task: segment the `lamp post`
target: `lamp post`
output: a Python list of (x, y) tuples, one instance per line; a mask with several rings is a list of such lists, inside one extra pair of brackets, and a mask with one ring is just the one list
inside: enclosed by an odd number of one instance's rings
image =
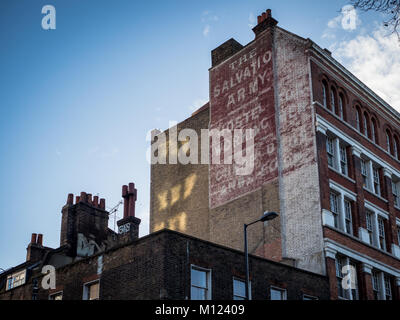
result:
[(263, 222), (272, 220), (277, 217), (279, 215), (275, 212), (265, 212), (261, 218), (249, 224), (244, 224), (244, 241), (245, 261), (246, 273), (245, 292), (246, 300), (249, 300), (249, 267), (248, 250), (247, 231), (247, 227), (254, 224), (259, 222)]

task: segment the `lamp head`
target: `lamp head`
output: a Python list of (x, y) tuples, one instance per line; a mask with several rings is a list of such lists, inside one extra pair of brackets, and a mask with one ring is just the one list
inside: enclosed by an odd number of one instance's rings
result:
[(279, 216), (279, 214), (275, 212), (265, 212), (261, 218), (260, 217), (260, 221), (262, 221), (263, 222), (272, 220)]

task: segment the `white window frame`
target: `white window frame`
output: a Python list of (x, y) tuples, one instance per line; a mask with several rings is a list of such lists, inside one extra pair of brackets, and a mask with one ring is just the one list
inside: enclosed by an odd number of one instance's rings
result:
[[(235, 281), (239, 282), (243, 282), (245, 286), (246, 285), (246, 281), (243, 279), (237, 277), (233, 277), (233, 300), (236, 300), (235, 297), (243, 298), (237, 300), (246, 300), (246, 293), (244, 293), (244, 296), (236, 295), (235, 294)], [(251, 281), (249, 281), (249, 300), (251, 300)]]
[[(328, 166), (332, 168), (336, 169), (337, 164), (336, 153), (336, 142), (334, 138), (327, 136), (326, 141), (326, 148), (328, 160)], [(331, 164), (329, 163), (329, 159), (331, 159)]]
[[(26, 270), (27, 269), (12, 273), (11, 275), (7, 276), (6, 287), (6, 291), (7, 291), (25, 284), (26, 282)], [(23, 276), (22, 278), (20, 277)]]
[[(391, 283), (389, 275), (385, 274), (383, 275), (384, 279), (384, 281), (385, 287), (384, 285), (385, 291), (385, 300), (394, 300), (393, 299), (393, 294), (392, 290)], [(388, 295), (390, 298), (388, 299)]]
[[(82, 300), (89, 300), (90, 288), (90, 286), (96, 283), (98, 283), (99, 285), (99, 295), (98, 300), (100, 299), (100, 279), (96, 279), (98, 280), (92, 280), (94, 281), (87, 282), (83, 284), (83, 293)], [(90, 300), (94, 300), (96, 299), (92, 299)]]
[[(384, 219), (385, 220), (382, 216), (378, 215), (377, 217), (378, 225), (379, 246), (381, 250), (387, 251), (386, 244), (386, 240), (385, 223)], [(381, 242), (382, 240), (382, 244)]]
[(331, 94), (331, 108), (332, 113), (336, 114), (336, 104), (335, 91), (332, 87), (330, 90)]
[[(337, 226), (336, 228), (346, 233), (351, 235), (353, 234), (352, 227), (353, 220), (353, 216), (351, 214), (351, 233), (347, 232), (346, 223), (346, 214), (345, 201), (351, 202), (355, 202), (356, 200), (356, 196), (342, 188), (338, 187), (340, 186), (331, 182), (330, 185), (330, 205), (331, 203), (331, 194), (336, 194), (338, 201), (338, 221)], [(331, 207), (331, 212), (335, 215)]]
[[(384, 248), (383, 248), (380, 243), (380, 235), (378, 217), (379, 217), (384, 220), (388, 220), (390, 216), (386, 213), (380, 210), (376, 207), (366, 201), (365, 203), (366, 215), (368, 211), (369, 212), (371, 213), (372, 227), (372, 236), (373, 240), (370, 244), (375, 247), (384, 251), (387, 251), (386, 244)], [(385, 238), (385, 245), (386, 243), (386, 236)], [(368, 227), (367, 225), (367, 229), (368, 231)], [(367, 215), (366, 218), (367, 220)]]
[[(191, 291), (193, 286), (192, 282), (191, 275), (193, 269), (206, 273), (206, 281), (207, 285), (206, 292), (206, 300), (211, 300), (212, 298), (212, 286), (211, 288), (212, 283), (211, 278), (212, 280), (212, 270), (210, 269), (205, 268), (197, 266), (198, 265), (191, 265), (190, 272), (190, 285)], [(192, 296), (191, 299), (192, 301)]]
[(398, 208), (400, 207), (400, 182), (398, 181), (394, 181), (392, 178), (392, 192), (394, 200), (394, 206)]
[(275, 291), (279, 291), (281, 294), (282, 299), (278, 300), (273, 300), (275, 301), (282, 301), (287, 300), (287, 290), (285, 289), (274, 286), (270, 286), (270, 300), (272, 300), (271, 297), (272, 297), (272, 293), (273, 289)]
[[(374, 291), (378, 291), (378, 299), (381, 300), (387, 300), (387, 296), (391, 296), (393, 299), (393, 294), (391, 286), (390, 288), (390, 292), (387, 292), (386, 283), (386, 279), (388, 279), (389, 275), (379, 270), (375, 269), (372, 272), (371, 276), (372, 282), (372, 286)], [(375, 277), (376, 275), (376, 279), (374, 279)], [(378, 287), (375, 286), (378, 285)]]
[(340, 200), (339, 202), (340, 196), (341, 195), (336, 192), (332, 191), (330, 193), (330, 211), (332, 212), (334, 219), (334, 227), (340, 229), (341, 224), (340, 223), (340, 211), (341, 213), (340, 206)]
[(339, 148), (340, 167), (340, 171), (343, 175), (348, 176), (348, 168), (347, 153), (346, 146), (342, 145), (340, 145)]
[(343, 111), (343, 107), (344, 103), (342, 95), (339, 92), (339, 116), (342, 120), (344, 118)]
[(379, 196), (381, 196), (381, 190), (380, 177), (379, 168), (373, 166), (372, 168), (373, 170), (373, 185), (374, 193), (378, 195)]
[[(338, 295), (339, 299), (344, 300), (358, 300), (359, 298), (359, 291), (358, 278), (357, 269), (353, 260), (348, 257), (341, 255), (336, 255), (335, 261), (336, 275), (338, 285), (340, 281), (340, 288), (338, 287)], [(342, 272), (342, 268), (345, 266), (352, 266), (354, 269), (356, 274), (355, 275), (355, 283), (356, 289), (347, 289), (342, 288), (342, 281), (344, 277), (343, 273)], [(344, 296), (339, 296), (339, 291), (343, 291)]]
[[(353, 212), (352, 203), (349, 199), (345, 198), (344, 201), (344, 207), (345, 231), (347, 233), (353, 235)], [(349, 230), (346, 229), (349, 227)]]

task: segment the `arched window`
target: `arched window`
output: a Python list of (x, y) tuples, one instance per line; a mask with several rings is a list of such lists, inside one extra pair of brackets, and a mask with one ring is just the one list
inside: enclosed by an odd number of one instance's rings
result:
[(399, 159), (399, 140), (397, 136), (395, 134), (393, 141), (393, 147), (394, 157), (397, 159)]
[(366, 137), (369, 137), (369, 122), (368, 115), (365, 113), (364, 112), (363, 119), (363, 132)]
[(377, 143), (378, 140), (377, 135), (377, 127), (375, 118), (371, 118), (371, 124), (372, 122), (371, 129), (371, 137), (374, 143)]
[(331, 110), (334, 114), (338, 113), (336, 111), (336, 93), (334, 88), (332, 86), (331, 88)]
[(361, 112), (359, 107), (357, 105), (356, 108), (356, 128), (360, 133), (361, 131)]
[(344, 98), (342, 93), (340, 93), (339, 96), (339, 117), (342, 119), (344, 119)]
[(327, 107), (327, 101), (328, 87), (325, 81), (325, 80), (322, 81), (322, 85), (323, 101), (323, 105), (326, 109)]
[(392, 150), (392, 146), (391, 148), (392, 142), (391, 135), (389, 130), (386, 130), (386, 145), (387, 143), (386, 147), (388, 152), (391, 153), (393, 152), (391, 152)]

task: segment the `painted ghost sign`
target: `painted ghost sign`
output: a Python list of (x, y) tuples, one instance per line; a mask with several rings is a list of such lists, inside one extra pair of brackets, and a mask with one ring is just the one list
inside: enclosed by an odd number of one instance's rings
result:
[[(225, 130), (254, 129), (254, 160), (254, 169), (247, 175), (235, 175), (235, 164), (220, 164), (210, 163), (210, 207), (214, 208), (260, 187), (266, 182), (277, 177), (278, 172), (277, 165), (277, 151), (274, 92), (273, 83), (273, 59), (270, 34), (264, 34), (232, 57), (210, 70), (210, 129)], [(242, 144), (242, 153), (246, 152), (245, 142), (241, 141), (232, 142)], [(210, 144), (210, 154), (214, 153)]]

